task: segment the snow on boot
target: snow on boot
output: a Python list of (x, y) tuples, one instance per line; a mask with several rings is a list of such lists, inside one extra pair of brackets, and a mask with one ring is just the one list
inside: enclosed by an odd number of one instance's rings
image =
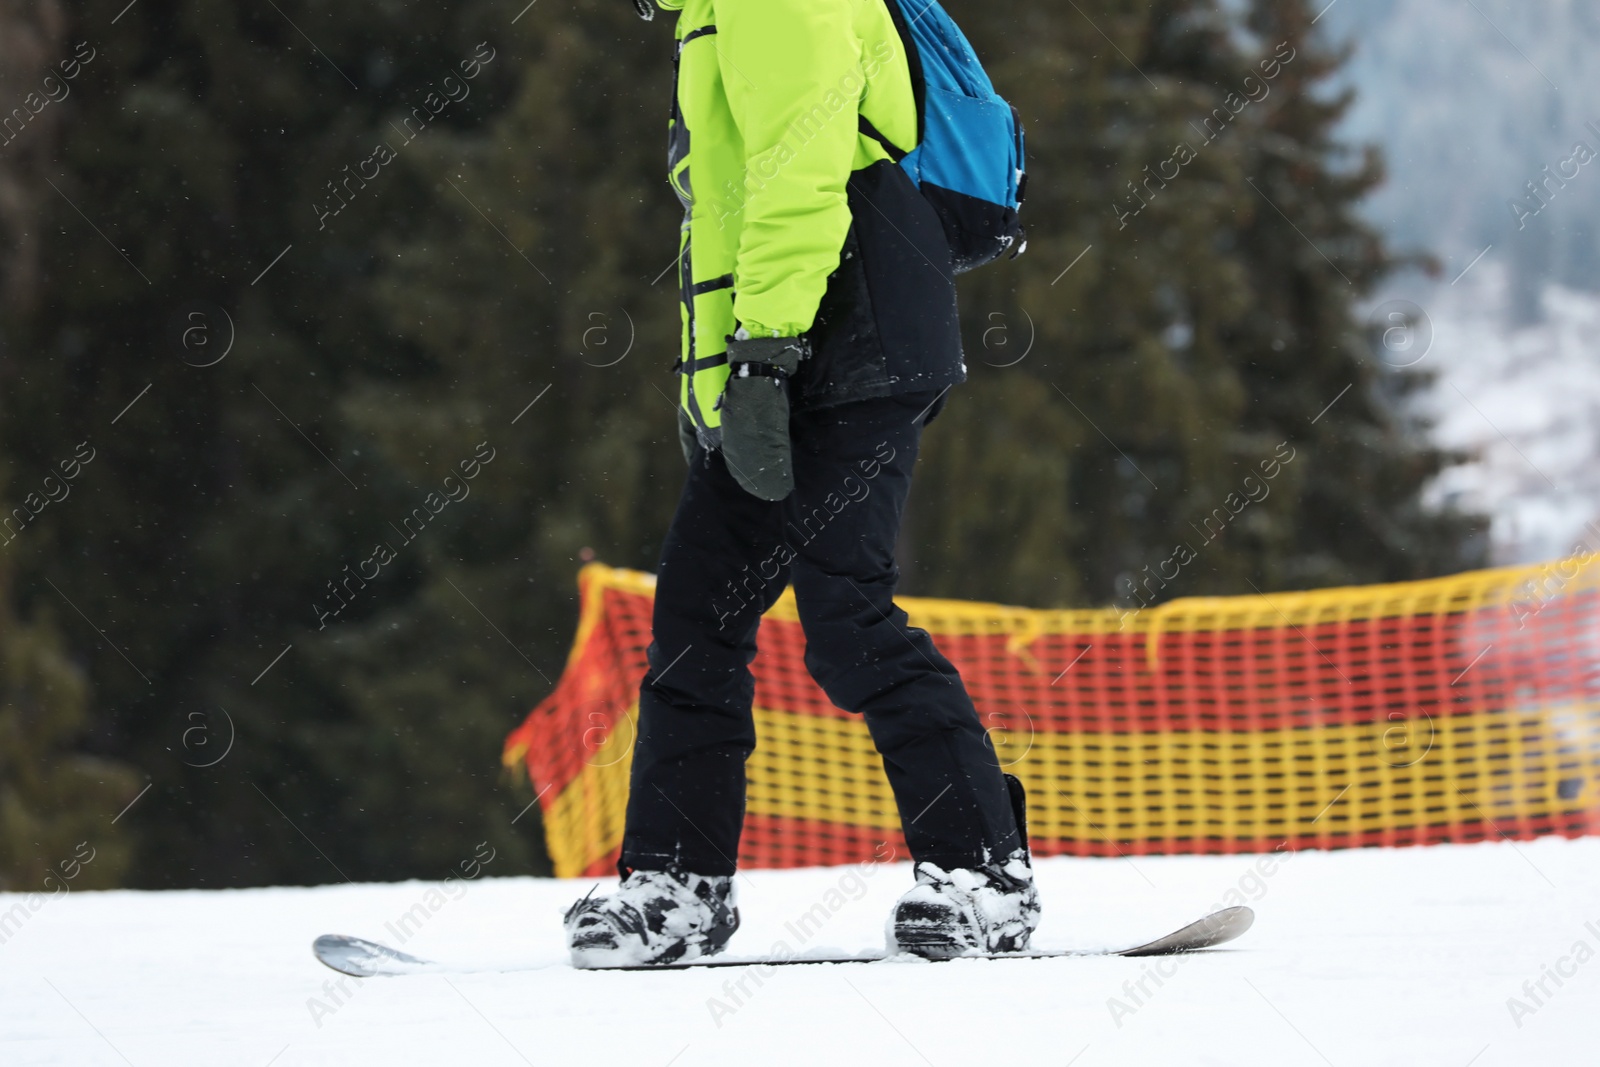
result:
[(1004, 776), (1022, 846), (1002, 863), (989, 862), (977, 868), (944, 870), (932, 863), (918, 862), (914, 868), (917, 884), (898, 902), (889, 924), (887, 940), (889, 953), (909, 952), (932, 958), (1025, 951), (1039, 922), (1040, 904), (1032, 870), (1027, 827), (1025, 790), (1020, 780), (1009, 774)]
[(976, 868), (944, 870), (929, 862), (919, 862), (915, 868), (917, 885), (900, 899), (894, 912), (889, 939), (890, 952), (909, 952), (933, 958), (1026, 951), (1039, 921), (1040, 903), (1027, 855), (1020, 850), (1002, 864), (989, 864)]
[(647, 965), (686, 961), (721, 952), (739, 923), (731, 877), (698, 875), (689, 872), (636, 870), (627, 875), (614, 894), (595, 899), (592, 892), (574, 904), (563, 917), (568, 945), (574, 967)]

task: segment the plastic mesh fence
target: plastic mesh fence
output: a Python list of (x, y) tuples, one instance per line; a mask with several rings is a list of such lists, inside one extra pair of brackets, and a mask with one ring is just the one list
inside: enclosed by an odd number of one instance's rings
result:
[[(1032, 846), (1041, 856), (1243, 852), (1587, 834), (1600, 829), (1600, 554), (1545, 565), (1485, 571), (1420, 582), (1243, 597), (1183, 599), (1138, 612), (1107, 610), (1041, 611), (978, 603), (904, 598), (899, 603), (959, 668), (1005, 767), (1029, 787)], [(506, 740), (505, 763), (524, 765), (540, 798), (550, 853), (559, 876), (609, 873), (620, 849), (639, 686), (649, 639), (654, 577), (592, 564), (580, 572), (581, 614), (577, 638), (559, 685)], [(868, 860), (883, 841), (905, 852), (892, 795), (863, 721), (832, 706), (803, 668), (804, 639), (790, 592), (763, 619), (755, 663), (758, 748), (748, 765), (748, 808), (739, 862), (752, 868), (825, 865)]]

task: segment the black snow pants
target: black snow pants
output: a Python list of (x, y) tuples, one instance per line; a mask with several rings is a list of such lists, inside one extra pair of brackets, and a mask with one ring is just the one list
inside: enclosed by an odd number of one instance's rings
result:
[(893, 601), (899, 574), (893, 557), (924, 423), (942, 406), (942, 396), (908, 394), (795, 412), (791, 418), (796, 489), (784, 502), (765, 502), (745, 492), (732, 478), (720, 453), (696, 447), (685, 486), (662, 551), (634, 757), (620, 870), (678, 868), (706, 875), (734, 874), (745, 809), (745, 763), (756, 744), (752, 715), (757, 626), (761, 615), (792, 582), (806, 642), (805, 665), (830, 700), (841, 709), (862, 714), (886, 769), (912, 858), (946, 867), (970, 867), (1022, 847), (997, 757), (957, 671)]

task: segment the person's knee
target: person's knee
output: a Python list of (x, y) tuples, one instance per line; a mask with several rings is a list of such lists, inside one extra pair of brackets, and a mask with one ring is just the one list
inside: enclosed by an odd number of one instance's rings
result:
[(844, 640), (819, 641), (808, 631), (804, 663), (810, 675), (835, 706), (850, 712), (861, 712), (899, 684), (895, 679), (896, 672), (883, 658), (872, 653), (865, 642), (852, 643), (848, 636), (857, 636), (860, 632), (840, 630), (846, 636)]
[(898, 634), (908, 624), (904, 613), (894, 602), (895, 574), (870, 577), (852, 577), (842, 574), (797, 573), (793, 582), (798, 616), (809, 647), (860, 649), (898, 639)]
[(868, 708), (865, 717), (880, 752), (887, 757), (907, 750), (922, 747), (938, 750), (950, 745), (961, 751), (993, 750), (974, 710), (964, 701), (941, 699), (920, 701), (910, 704)]

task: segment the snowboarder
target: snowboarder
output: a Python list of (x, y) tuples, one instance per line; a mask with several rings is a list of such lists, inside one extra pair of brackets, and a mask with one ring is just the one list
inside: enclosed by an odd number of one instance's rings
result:
[(745, 761), (754, 748), (752, 660), (760, 615), (792, 584), (807, 643), (805, 665), (833, 704), (864, 716), (895, 796), (916, 879), (891, 916), (889, 948), (936, 956), (1026, 949), (1040, 910), (1027, 847), (1020, 784), (1004, 775), (958, 672), (892, 600), (899, 575), (893, 556), (922, 431), (941, 411), (950, 388), (964, 380), (951, 248), (938, 212), (896, 161), (918, 143), (922, 88), (896, 0), (633, 0), (643, 19), (659, 8), (678, 12), (668, 178), (686, 210), (678, 262), (684, 343), (679, 363), (679, 432), (689, 474), (662, 550), (616, 893), (577, 901), (564, 918), (576, 966), (667, 963), (719, 953), (739, 924), (733, 879), (745, 806)]

